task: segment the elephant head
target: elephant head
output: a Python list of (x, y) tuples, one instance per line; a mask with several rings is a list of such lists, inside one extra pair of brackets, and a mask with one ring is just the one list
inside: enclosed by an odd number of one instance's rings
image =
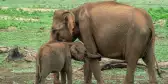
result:
[(70, 51), (73, 59), (80, 61), (84, 61), (84, 57), (86, 54), (86, 49), (82, 43), (74, 43), (76, 44), (72, 44), (70, 47)]
[(75, 37), (72, 35), (74, 35), (75, 27), (76, 27), (75, 22), (75, 18), (74, 14), (70, 11), (66, 10), (57, 10), (54, 12), (52, 25), (51, 32), (51, 36), (50, 34), (51, 40), (58, 41), (62, 41), (71, 42), (73, 38), (71, 37)]

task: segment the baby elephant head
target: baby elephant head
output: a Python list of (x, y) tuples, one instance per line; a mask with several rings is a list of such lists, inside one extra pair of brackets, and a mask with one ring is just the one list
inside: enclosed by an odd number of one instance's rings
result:
[(75, 44), (77, 43), (73, 44), (70, 48), (71, 54), (73, 59), (79, 61), (84, 61), (84, 57), (86, 53), (86, 49), (84, 45), (81, 43), (79, 43)]

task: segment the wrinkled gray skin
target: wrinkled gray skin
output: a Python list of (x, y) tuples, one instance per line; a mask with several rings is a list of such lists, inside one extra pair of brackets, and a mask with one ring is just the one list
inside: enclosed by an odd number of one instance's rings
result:
[(72, 73), (71, 58), (72, 58), (79, 61), (84, 61), (84, 56), (86, 53), (86, 49), (82, 43), (80, 42), (64, 43), (66, 42), (54, 42), (52, 43), (48, 43), (43, 45), (39, 50), (36, 60), (37, 64), (36, 65), (36, 84), (43, 84), (45, 83), (45, 79), (49, 74), (50, 73), (54, 73), (54, 84), (60, 84), (59, 77), (59, 71), (61, 74), (61, 84), (66, 84), (66, 77), (67, 75), (68, 84), (72, 84)]
[[(150, 16), (145, 10), (127, 5), (111, 1), (102, 1), (100, 2), (92, 2), (84, 4), (76, 8), (69, 10), (57, 10), (54, 12), (53, 21), (51, 32), (51, 37), (49, 42), (56, 41), (54, 40), (62, 41), (66, 41), (68, 42), (73, 41), (77, 38), (79, 38), (84, 44), (89, 54), (87, 59), (89, 59), (85, 62), (84, 73), (84, 79), (86, 84), (91, 84), (91, 76), (92, 71), (95, 78), (99, 84), (103, 84), (103, 80), (101, 77), (101, 72), (100, 68), (99, 59), (102, 56), (114, 59), (119, 59), (126, 60), (128, 66), (127, 67), (127, 73), (124, 82), (124, 84), (133, 84), (134, 82), (134, 73), (136, 69), (136, 66), (138, 59), (142, 58), (145, 63), (146, 63), (148, 71), (150, 83), (155, 84), (157, 84), (157, 81), (155, 71), (155, 65), (156, 59), (154, 53), (155, 33), (153, 24), (152, 20)], [(95, 55), (90, 55), (93, 54)]]

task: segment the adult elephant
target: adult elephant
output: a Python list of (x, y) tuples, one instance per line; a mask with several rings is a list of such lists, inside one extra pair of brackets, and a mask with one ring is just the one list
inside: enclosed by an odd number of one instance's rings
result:
[(73, 41), (77, 38), (79, 38), (84, 44), (89, 53), (88, 54), (88, 60), (86, 60), (85, 64), (84, 75), (85, 83), (90, 84), (91, 82), (91, 71), (92, 71), (98, 83), (101, 84), (103, 83), (101, 76), (100, 66), (99, 62), (99, 58), (102, 56), (115, 59), (119, 59), (126, 60), (127, 64), (127, 73), (124, 82), (124, 84), (130, 84), (134, 83), (134, 73), (136, 68), (136, 64), (138, 60), (138, 59), (142, 58), (145, 63), (146, 63), (148, 70), (149, 77), (150, 83), (154, 84), (158, 83), (157, 82), (155, 71), (155, 60), (154, 51), (155, 33), (154, 28), (151, 17), (147, 14), (147, 12), (139, 8), (137, 8), (127, 5), (111, 1), (101, 1), (99, 2), (93, 2), (84, 4), (76, 8), (69, 10), (57, 10), (54, 12), (50, 43), (51, 42), (56, 40), (59, 41)]

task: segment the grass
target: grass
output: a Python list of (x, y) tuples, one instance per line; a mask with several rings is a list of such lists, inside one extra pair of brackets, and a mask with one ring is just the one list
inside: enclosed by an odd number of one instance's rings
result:
[(13, 26), (19, 28), (30, 28), (28, 29), (32, 28), (31, 29), (43, 27), (47, 28), (45, 27), (50, 27), (51, 23), (51, 19), (52, 19), (53, 12), (42, 12), (38, 11), (38, 12), (36, 11), (32, 12), (24, 11), (20, 9), (21, 10), (17, 10), (13, 8), (10, 8), (6, 10), (0, 9), (0, 14), (2, 17), (5, 16), (9, 16), (13, 18), (21, 17), (24, 18), (28, 18), (37, 19), (40, 21), (34, 22), (30, 21), (28, 22), (24, 21), (26, 22), (20, 21), (16, 21), (13, 19), (4, 20), (3, 18), (0, 19), (1, 23), (0, 24), (0, 28), (6, 28), (10, 26)]
[[(69, 0), (48, 0), (47, 2), (44, 0), (16, 0), (18, 1), (10, 0), (6, 0), (4, 1), (0, 0), (0, 6), (4, 6), (11, 7), (8, 9), (0, 9), (0, 41), (0, 46), (12, 46), (16, 45), (21, 46), (27, 46), (36, 49), (36, 50), (44, 43), (49, 40), (49, 31), (51, 26), (52, 20), (53, 11), (44, 12), (36, 11), (31, 12), (22, 10), (17, 10), (17, 8), (25, 7), (36, 8), (49, 8), (64, 9), (68, 9), (73, 8), (85, 2), (92, 1), (99, 1), (97, 0), (79, 0), (81, 1), (74, 0), (74, 3), (70, 3), (73, 1)], [(157, 38), (155, 46), (155, 53), (158, 61), (168, 61), (168, 57), (167, 52), (168, 54), (168, 9), (166, 8), (160, 7), (162, 8), (154, 8), (146, 9), (151, 16), (154, 21), (162, 20), (166, 20), (166, 24), (161, 27), (160, 24), (155, 23), (155, 29)], [(23, 67), (20, 67), (22, 68), (17, 67), (17, 63), (6, 63), (2, 62), (6, 55), (4, 54), (0, 54), (0, 67), (11, 69), (13, 73), (31, 72), (35, 72), (35, 70), (34, 63), (25, 63), (18, 65)], [(123, 79), (117, 80), (118, 79), (110, 80), (120, 75), (125, 75), (126, 71), (126, 69), (111, 69), (113, 70), (108, 70), (103, 72), (103, 77), (108, 78), (104, 80), (107, 83), (121, 83)], [(138, 68), (136, 72), (136, 76), (143, 76), (146, 81), (148, 80), (147, 75), (144, 69)], [(77, 68), (80, 68), (83, 63), (76, 61), (71, 61), (73, 62), (73, 66)], [(140, 3), (144, 3), (146, 2), (144, 1), (132, 2), (132, 0), (126, 0), (125, 3), (128, 2), (134, 5), (135, 4)], [(27, 21), (17, 20), (14, 18), (33, 19), (37, 19), (37, 21)], [(79, 84), (82, 82), (79, 80), (75, 80), (74, 84)], [(8, 31), (1, 31), (2, 30), (7, 30), (11, 28), (9, 27), (14, 27), (14, 30)], [(27, 83), (25, 84), (32, 84), (32, 80), (28, 81), (26, 81)], [(9, 18), (2, 18), (3, 16), (7, 17), (11, 17)], [(152, 0), (147, 0), (149, 1), (145, 3), (149, 3)], [(135, 80), (139, 80), (137, 77)], [(166, 2), (166, 0), (162, 1)], [(136, 6), (139, 7), (139, 5)], [(118, 0), (121, 1), (123, 0)], [(95, 79), (94, 82), (95, 84)]]
[(7, 0), (3, 1), (1, 0), (0, 3), (1, 6), (5, 6), (17, 8), (19, 7), (23, 7), (38, 8), (60, 8), (58, 9), (62, 8), (60, 9), (68, 8), (72, 8), (77, 6), (86, 2), (97, 1), (102, 1), (100, 0), (82, 0), (78, 1), (74, 0), (75, 1), (71, 0), (46, 0), (48, 1), (44, 0), (18, 0), (20, 1)]
[[(148, 10), (148, 11), (152, 17), (154, 19), (152, 20), (164, 19), (168, 19), (168, 9), (161, 7), (153, 9), (152, 8)], [(167, 26), (167, 25), (166, 24), (166, 26)]]
[[(35, 18), (39, 19), (39, 20), (35, 22), (31, 21), (22, 21), (11, 19), (6, 19), (8, 20), (1, 18), (0, 21), (1, 21), (0, 25), (0, 29), (6, 29), (10, 27), (15, 27), (16, 29), (15, 31), (7, 32), (1, 32), (0, 35), (1, 36), (0, 40), (1, 46), (11, 46), (15, 45), (24, 46), (28, 46), (37, 48), (38, 47), (43, 43), (47, 41), (49, 38), (49, 31), (46, 29), (49, 29), (51, 24), (53, 12), (42, 12), (38, 11), (37, 13), (36, 11), (29, 13), (31, 12), (21, 10), (17, 10), (13, 8), (10, 8), (6, 10), (0, 10), (0, 15), (3, 16), (3, 15), (13, 17), (11, 18), (15, 18), (22, 17), (23, 19), (26, 18)], [(44, 30), (40, 30), (41, 27)]]

